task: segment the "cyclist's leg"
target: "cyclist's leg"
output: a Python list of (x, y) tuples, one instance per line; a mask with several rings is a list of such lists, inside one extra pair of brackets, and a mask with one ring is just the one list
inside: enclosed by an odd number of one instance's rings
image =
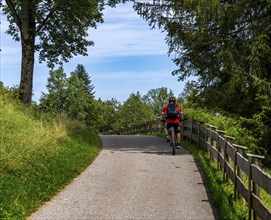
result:
[(170, 142), (170, 139), (167, 126), (167, 121), (164, 126), (164, 130), (166, 135), (166, 142)]
[(180, 144), (181, 136), (180, 127), (178, 123), (177, 133), (177, 137), (179, 145)]
[(177, 139), (177, 148), (180, 148), (180, 141), (181, 137), (180, 132), (180, 128), (179, 123), (177, 124), (175, 124), (174, 127), (176, 133)]

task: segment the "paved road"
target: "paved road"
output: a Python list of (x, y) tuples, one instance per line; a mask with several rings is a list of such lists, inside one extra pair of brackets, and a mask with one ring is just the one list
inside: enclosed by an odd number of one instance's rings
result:
[(70, 219), (74, 220), (79, 219), (158, 219), (210, 220), (217, 219), (211, 206), (203, 182), (202, 178), (192, 156), (183, 149), (178, 150), (175, 156), (171, 155), (171, 150), (168, 144), (162, 138), (145, 136), (110, 136), (101, 136), (103, 143), (103, 149), (101, 153), (92, 164), (77, 178), (60, 193), (42, 207), (29, 218), (34, 219), (40, 219), (44, 220), (49, 219)]

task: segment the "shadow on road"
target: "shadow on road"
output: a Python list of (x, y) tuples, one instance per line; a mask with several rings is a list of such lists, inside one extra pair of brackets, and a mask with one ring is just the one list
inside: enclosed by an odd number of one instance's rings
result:
[[(166, 143), (164, 138), (151, 136), (146, 136), (124, 135), (101, 135), (102, 143), (102, 148), (107, 150), (111, 150), (112, 153), (116, 152), (114, 151), (119, 151), (133, 153), (155, 154), (160, 155), (171, 155), (172, 153), (172, 149), (169, 144), (170, 143)], [(179, 149), (176, 149), (176, 156), (184, 155), (189, 153), (184, 149), (183, 148)]]

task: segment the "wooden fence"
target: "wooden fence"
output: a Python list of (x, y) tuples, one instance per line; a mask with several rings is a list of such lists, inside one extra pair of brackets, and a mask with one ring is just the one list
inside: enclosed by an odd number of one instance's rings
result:
[[(211, 160), (214, 160), (217, 164), (217, 169), (223, 171), (223, 181), (232, 181), (234, 188), (234, 199), (244, 199), (248, 205), (248, 219), (254, 219), (271, 220), (271, 210), (261, 201), (261, 191), (263, 190), (271, 197), (271, 176), (264, 172), (259, 165), (259, 160), (265, 158), (262, 156), (250, 154), (245, 154), (246, 147), (234, 143), (235, 138), (226, 135), (224, 131), (218, 130), (217, 127), (195, 121), (185, 121), (181, 123), (182, 137), (188, 139), (192, 142), (196, 143), (199, 147), (207, 151)], [(150, 122), (137, 126), (109, 132), (108, 134), (128, 134), (149, 133), (162, 131), (162, 126), (159, 120), (155, 120)]]
[(138, 134), (144, 134), (148, 133), (161, 132), (162, 130), (162, 126), (160, 122), (161, 121), (157, 119), (157, 120), (150, 121), (143, 124), (142, 124), (135, 126), (128, 127), (120, 129), (107, 132), (106, 134), (116, 134), (121, 135)]

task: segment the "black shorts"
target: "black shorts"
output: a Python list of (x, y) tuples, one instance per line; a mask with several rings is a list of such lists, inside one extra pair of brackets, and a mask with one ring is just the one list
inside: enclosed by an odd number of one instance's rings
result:
[(174, 127), (175, 133), (180, 133), (180, 128), (179, 123), (167, 123), (167, 129), (172, 128), (170, 127)]

